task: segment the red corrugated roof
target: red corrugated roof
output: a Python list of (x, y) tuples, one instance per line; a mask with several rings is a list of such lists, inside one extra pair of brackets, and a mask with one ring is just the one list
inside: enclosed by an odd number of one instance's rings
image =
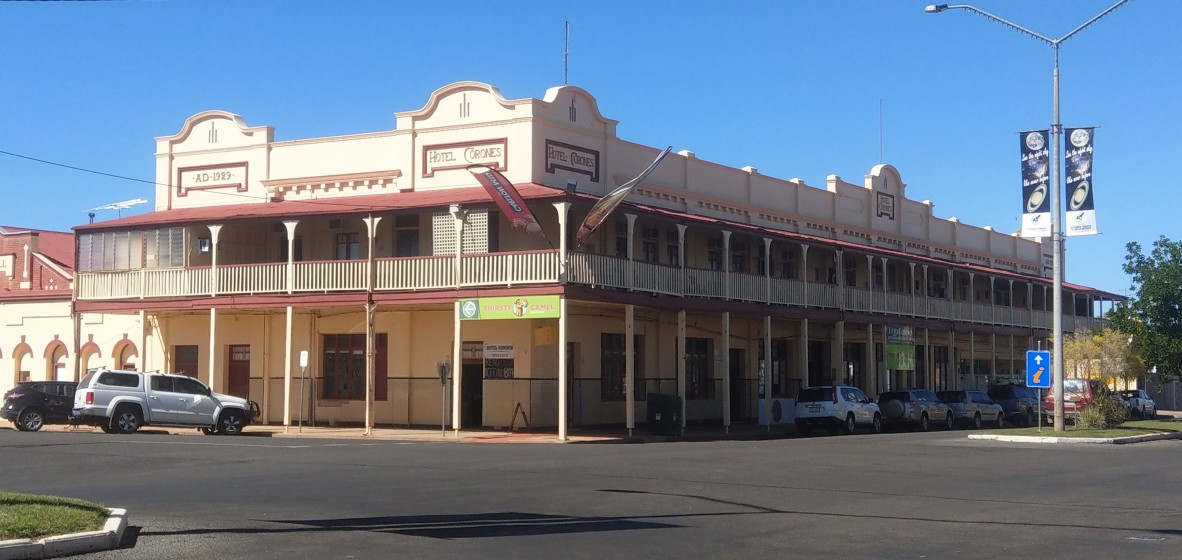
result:
[[(292, 217), (316, 215), (341, 215), (368, 212), (384, 212), (414, 208), (445, 207), (452, 203), (465, 204), (493, 202), (483, 187), (465, 188), (394, 193), (308, 200), (291, 200), (275, 202), (196, 207), (157, 211), (118, 219), (77, 226), (72, 229), (79, 232), (101, 230), (124, 229), (203, 222), (278, 217)], [(523, 198), (529, 200), (565, 196), (565, 191), (532, 183), (515, 185)]]
[(61, 232), (9, 226), (0, 226), (0, 234), (9, 235), (17, 235), (25, 233), (36, 233), (38, 237), (38, 252), (52, 260), (68, 272), (72, 274), (74, 270), (74, 234), (67, 232)]

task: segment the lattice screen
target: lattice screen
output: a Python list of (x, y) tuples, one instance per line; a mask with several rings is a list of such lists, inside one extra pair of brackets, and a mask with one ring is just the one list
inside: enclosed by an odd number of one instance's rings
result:
[[(489, 215), (487, 209), (474, 209), (467, 211), (463, 234), (463, 254), (485, 253), (489, 252)], [(453, 217), (447, 212), (434, 213), (432, 219), (433, 237), (433, 255), (453, 255), (455, 251), (456, 236)]]

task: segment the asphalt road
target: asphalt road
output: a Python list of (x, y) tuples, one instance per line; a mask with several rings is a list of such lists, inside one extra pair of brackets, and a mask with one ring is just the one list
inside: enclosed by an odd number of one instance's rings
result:
[(1123, 445), (1013, 444), (967, 440), (964, 432), (901, 433), (740, 442), (617, 444), (496, 444), (152, 435), (117, 436), (91, 433), (22, 433), (0, 428), (3, 490), (85, 498), (130, 511), (123, 549), (80, 556), (87, 559), (229, 558), (274, 559), (311, 558), (647, 559), (756, 558), (1182, 558), (1182, 440)]

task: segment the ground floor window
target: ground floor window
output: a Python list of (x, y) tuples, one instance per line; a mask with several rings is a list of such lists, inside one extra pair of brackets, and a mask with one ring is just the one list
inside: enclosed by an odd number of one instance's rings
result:
[(710, 350), (710, 338), (695, 338), (691, 337), (685, 339), (686, 347), (686, 399), (710, 399), (713, 394), (713, 386), (710, 368), (712, 362)]
[[(626, 398), (625, 388), (626, 372), (626, 338), (624, 334), (616, 333), (601, 333), (601, 401), (620, 401)], [(643, 351), (643, 335), (634, 335), (634, 354), (633, 358), (634, 380), (634, 398), (638, 398), (644, 388)]]
[[(327, 334), (323, 336), (322, 364), (323, 380), (321, 397), (325, 399), (334, 400), (358, 400), (366, 398), (366, 334)], [(375, 400), (382, 401), (387, 400), (387, 334), (375, 334)]]

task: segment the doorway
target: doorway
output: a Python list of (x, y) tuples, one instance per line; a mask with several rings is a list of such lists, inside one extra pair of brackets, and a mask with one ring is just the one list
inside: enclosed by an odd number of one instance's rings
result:
[(483, 364), (478, 362), (472, 363), (466, 361), (462, 366), (461, 409), (461, 427), (469, 429), (483, 427)]
[(229, 350), (228, 383), (228, 394), (248, 399), (250, 382), (250, 345), (230, 345)]
[(750, 403), (750, 392), (748, 386), (748, 380), (743, 377), (746, 370), (745, 349), (730, 348), (729, 355), (730, 399), (731, 421), (745, 421), (751, 419)]

